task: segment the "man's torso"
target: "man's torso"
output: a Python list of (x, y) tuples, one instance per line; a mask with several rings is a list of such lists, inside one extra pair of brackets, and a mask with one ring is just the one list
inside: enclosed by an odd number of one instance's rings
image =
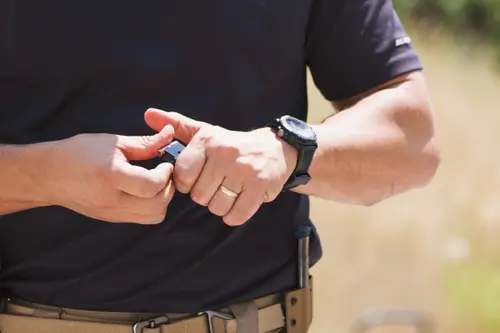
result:
[[(151, 133), (143, 121), (143, 112), (149, 107), (174, 110), (194, 118), (235, 130), (246, 130), (265, 125), (271, 118), (287, 114), (306, 119), (306, 72), (304, 50), (310, 1), (259, 0), (225, 1), (98, 1), (72, 2), (52, 0), (42, 2), (0, 0), (0, 143), (22, 144), (61, 139), (80, 133), (104, 132), (128, 135), (141, 135)], [(238, 228), (230, 228), (205, 208), (194, 204), (189, 197), (176, 193), (163, 224), (152, 226), (107, 223), (92, 220), (62, 208), (48, 207), (0, 217), (0, 286), (5, 293), (40, 303), (99, 310), (192, 312), (293, 287), (296, 282), (296, 242), (293, 236), (296, 225), (309, 223), (307, 198), (291, 193), (284, 193), (273, 203), (265, 204), (249, 222)], [(313, 262), (320, 257), (319, 243), (315, 237), (312, 242)], [(153, 168), (155, 161), (147, 161), (144, 166)]]

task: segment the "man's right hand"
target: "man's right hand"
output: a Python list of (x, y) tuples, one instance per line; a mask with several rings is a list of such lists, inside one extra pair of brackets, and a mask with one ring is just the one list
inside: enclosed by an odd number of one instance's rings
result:
[(174, 167), (168, 163), (160, 163), (153, 171), (128, 163), (132, 160), (144, 160), (152, 158), (157, 154), (157, 150), (171, 142), (175, 133), (171, 126), (167, 126), (161, 132), (151, 136), (135, 137), (106, 134), (81, 134), (61, 141), (53, 142), (52, 152), (43, 159), (45, 177), (42, 181), (48, 204), (65, 207), (89, 217), (110, 222), (131, 222), (145, 224), (153, 224), (162, 222), (166, 214), (167, 207), (175, 190), (170, 178)]

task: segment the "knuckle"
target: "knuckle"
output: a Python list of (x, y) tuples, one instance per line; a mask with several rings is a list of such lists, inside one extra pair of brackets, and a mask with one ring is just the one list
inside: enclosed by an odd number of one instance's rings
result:
[(164, 180), (160, 179), (153, 179), (155, 180), (151, 180), (144, 183), (141, 190), (143, 193), (143, 195), (149, 198), (153, 198), (165, 187), (166, 183)]
[(169, 179), (165, 177), (158, 176), (150, 182), (150, 186), (156, 190), (158, 192), (165, 188), (169, 183)]
[(154, 138), (152, 136), (148, 136), (144, 135), (143, 136), (139, 136), (139, 142), (144, 146), (151, 146), (154, 142)]
[(228, 156), (233, 157), (240, 155), (240, 149), (235, 145), (229, 142), (228, 143), (221, 145), (220, 149), (222, 153)]
[(221, 217), (227, 214), (228, 211), (229, 210), (219, 205), (211, 204), (209, 204), (208, 208), (211, 213), (217, 216), (219, 216)]
[(237, 160), (238, 164), (242, 166), (241, 167), (249, 170), (256, 173), (257, 172), (263, 169), (261, 165), (262, 164), (260, 156), (243, 154), (243, 155), (239, 156)]
[(269, 172), (261, 170), (260, 170), (256, 172), (255, 181), (260, 184), (266, 184), (270, 183), (272, 178)]
[(205, 142), (204, 143), (208, 152), (216, 150), (220, 153), (231, 154), (235, 154), (239, 153), (239, 150), (234, 143), (229, 140), (222, 140), (224, 133), (228, 131), (219, 126), (211, 126), (204, 131), (202, 131), (200, 139)]
[(214, 128), (214, 126), (205, 125), (201, 127), (201, 128), (196, 135), (196, 139), (201, 143), (205, 144), (209, 144), (213, 136)]
[(189, 178), (189, 177), (181, 175), (176, 175), (175, 177), (174, 175), (174, 180), (175, 186), (179, 191), (180, 192), (185, 194), (189, 192), (191, 187), (191, 181)]
[(242, 158), (241, 158), (237, 160), (237, 165), (239, 172), (240, 172), (246, 175), (255, 174), (254, 165), (251, 160)]
[(190, 190), (194, 184), (199, 174), (193, 169), (193, 165), (188, 159), (182, 158), (182, 154), (177, 161), (175, 168), (175, 172), (173, 173), (173, 177), (176, 183), (176, 186), (180, 186), (186, 188)]
[(141, 180), (140, 184), (137, 185), (137, 194), (141, 197), (151, 199), (155, 197), (165, 186), (165, 182), (160, 179), (143, 179), (145, 180)]
[(202, 206), (206, 206), (208, 205), (208, 201), (205, 194), (200, 190), (195, 187), (190, 193), (190, 196), (193, 201), (198, 204)]

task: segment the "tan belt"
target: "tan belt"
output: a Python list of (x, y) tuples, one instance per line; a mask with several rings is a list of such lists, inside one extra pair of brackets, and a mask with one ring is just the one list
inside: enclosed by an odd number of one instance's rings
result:
[(207, 311), (194, 316), (178, 314), (146, 314), (90, 311), (69, 309), (47, 306), (12, 300), (8, 302), (5, 313), (0, 313), (0, 333), (172, 333), (257, 333), (280, 332), (285, 328), (287, 333), (306, 333), (312, 320), (312, 279), (309, 287), (285, 293), (283, 301), (283, 295), (273, 295), (232, 306), (228, 309), (223, 309), (219, 311)]

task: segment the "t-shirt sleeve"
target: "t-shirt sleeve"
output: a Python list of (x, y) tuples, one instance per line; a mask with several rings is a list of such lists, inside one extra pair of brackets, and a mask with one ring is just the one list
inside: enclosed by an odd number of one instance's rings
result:
[(315, 0), (311, 11), (306, 41), (306, 53), (307, 63), (315, 83), (326, 99), (334, 101), (352, 97), (411, 71), (422, 70), (422, 64), (394, 8), (391, 0)]

